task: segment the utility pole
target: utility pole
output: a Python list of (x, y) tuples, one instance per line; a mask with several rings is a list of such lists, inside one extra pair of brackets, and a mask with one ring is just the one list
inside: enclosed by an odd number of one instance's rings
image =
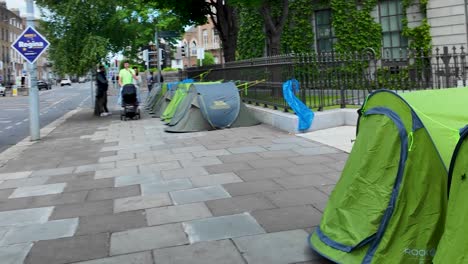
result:
[(157, 82), (159, 86), (160, 88), (161, 86), (161, 81), (160, 83), (161, 77), (161, 67), (160, 54), (159, 47), (158, 34), (158, 30), (156, 26), (155, 37), (155, 42), (157, 54), (158, 55), (157, 59), (158, 73), (157, 78)]
[[(40, 139), (40, 135), (39, 104), (39, 95), (37, 85), (37, 66), (36, 62), (32, 63), (28, 63), (29, 81), (29, 95), (30, 133), (30, 140), (35, 141)], [(34, 28), (34, 0), (26, 0), (27, 14), (27, 26)]]

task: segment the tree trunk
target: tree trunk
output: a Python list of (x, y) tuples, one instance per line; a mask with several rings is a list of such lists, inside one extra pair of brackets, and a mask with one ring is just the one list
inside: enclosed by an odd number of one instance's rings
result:
[(282, 10), (280, 16), (276, 17), (273, 17), (271, 7), (269, 1), (264, 1), (264, 3), (260, 9), (260, 13), (261, 13), (264, 21), (264, 25), (267, 38), (267, 55), (270, 56), (279, 55), (281, 52), (281, 37), (285, 23), (286, 23), (289, 11), (289, 5), (288, 0), (282, 0)]
[(236, 8), (228, 5), (225, 1), (221, 1), (211, 0), (210, 5), (215, 8), (216, 11), (210, 13), (210, 16), (216, 29), (217, 29), (222, 44), (223, 54), (225, 62), (235, 61), (235, 54), (237, 47), (237, 43), (238, 33), (239, 29), (238, 12)]

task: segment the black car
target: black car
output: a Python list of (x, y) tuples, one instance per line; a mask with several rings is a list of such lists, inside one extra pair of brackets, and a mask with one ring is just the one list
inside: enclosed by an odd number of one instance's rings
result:
[(38, 79), (37, 84), (38, 90), (42, 90), (43, 89), (48, 90), (52, 88), (44, 81), (40, 80), (39, 81)]

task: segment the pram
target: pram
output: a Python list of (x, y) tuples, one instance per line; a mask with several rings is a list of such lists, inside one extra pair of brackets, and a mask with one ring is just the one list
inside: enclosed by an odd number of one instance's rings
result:
[(135, 85), (131, 84), (128, 84), (124, 85), (121, 92), (122, 104), (121, 116), (121, 120), (134, 119), (140, 119), (140, 115), (139, 104), (137, 96), (137, 91)]

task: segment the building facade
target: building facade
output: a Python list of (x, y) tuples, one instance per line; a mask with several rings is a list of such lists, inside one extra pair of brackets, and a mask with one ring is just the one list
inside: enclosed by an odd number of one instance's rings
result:
[(18, 79), (20, 80), (23, 75), (24, 64), (24, 60), (11, 46), (12, 44), (18, 37), (24, 29), (23, 19), (21, 17), (18, 9), (13, 9), (9, 10), (5, 2), (0, 1), (0, 62), (0, 83), (8, 86), (16, 83)]

